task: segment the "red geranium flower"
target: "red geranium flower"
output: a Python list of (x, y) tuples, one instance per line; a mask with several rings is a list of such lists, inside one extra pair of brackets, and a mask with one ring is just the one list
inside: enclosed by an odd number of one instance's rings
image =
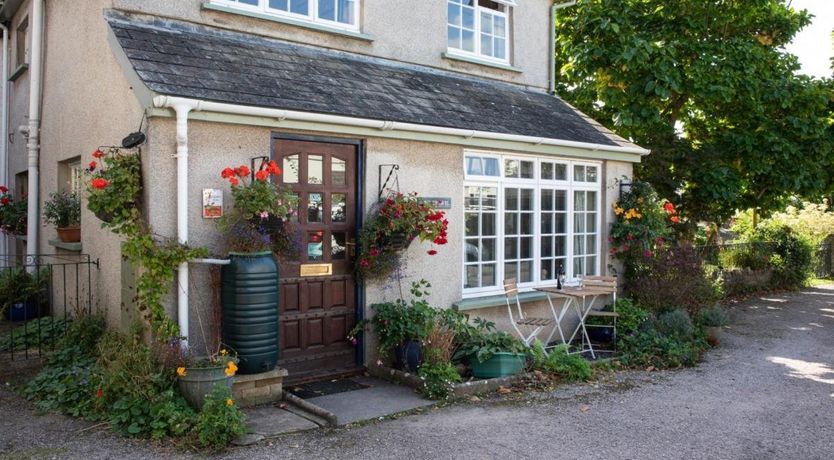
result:
[(104, 395), (103, 389), (99, 388), (96, 392), (96, 397), (98, 398), (102, 398)]
[(10, 190), (5, 186), (0, 185), (0, 193), (6, 193)]
[(251, 172), (249, 168), (245, 165), (241, 165), (241, 166), (235, 169), (235, 171), (239, 177), (243, 178), (244, 177), (249, 176)]
[(362, 259), (360, 262), (360, 266), (364, 267), (368, 267), (369, 265), (369, 261), (366, 259)]
[(98, 159), (104, 157), (105, 154), (99, 149), (96, 149), (92, 154), (93, 157)]
[(229, 181), (233, 186), (237, 186), (239, 185), (239, 181), (238, 178), (234, 177), (230, 177), (229, 180)]
[(266, 170), (261, 170), (257, 172), (255, 176), (256, 180), (261, 181), (266, 181), (270, 173)]
[(2, 197), (4, 198), (0, 199), (0, 204), (5, 205), (6, 205), (10, 204), (11, 200), (7, 197)]
[(437, 251), (433, 249), (432, 249), (428, 251), (427, 250), (428, 255), (436, 255), (437, 253)]
[(231, 168), (226, 167), (221, 173), (221, 177), (224, 179), (227, 179), (234, 176), (235, 175), (235, 171)]
[(670, 202), (666, 202), (664, 205), (664, 207), (665, 211), (669, 214), (673, 214), (676, 212), (675, 209), (674, 205)]
[(671, 222), (676, 223), (674, 224), (680, 223), (681, 219), (677, 216), (673, 216), (670, 218)]
[(282, 172), (281, 168), (277, 166), (276, 162), (271, 160), (268, 164), (267, 170), (272, 174), (276, 175), (280, 175)]
[(101, 178), (96, 178), (91, 181), (91, 184), (94, 188), (98, 190), (102, 190), (107, 187), (110, 183), (110, 182), (105, 179)]
[(90, 171), (94, 171), (96, 169), (97, 165), (96, 161), (91, 161), (89, 164), (89, 169)]

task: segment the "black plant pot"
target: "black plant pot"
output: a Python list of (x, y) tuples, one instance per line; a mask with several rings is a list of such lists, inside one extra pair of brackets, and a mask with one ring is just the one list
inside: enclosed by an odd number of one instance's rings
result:
[(611, 343), (614, 339), (614, 330), (610, 327), (590, 327), (590, 326), (586, 328), (589, 337), (591, 341), (601, 343)]
[(394, 368), (409, 372), (417, 372), (422, 363), (423, 354), (421, 341), (416, 340), (407, 340), (395, 348), (394, 353), (395, 357)]
[(251, 224), (263, 228), (266, 234), (273, 235), (280, 233), (283, 229), (284, 225), (284, 220), (276, 216), (270, 215), (266, 218), (257, 217), (253, 217), (250, 221)]
[(410, 245), (413, 239), (408, 235), (404, 233), (394, 233), (388, 237), (386, 241), (386, 245), (396, 250), (403, 250), (407, 249)]

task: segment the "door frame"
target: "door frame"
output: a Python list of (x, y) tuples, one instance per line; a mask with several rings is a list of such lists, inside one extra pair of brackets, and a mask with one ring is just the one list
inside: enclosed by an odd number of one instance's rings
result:
[[(275, 158), (275, 141), (299, 141), (348, 145), (355, 146), (357, 150), (356, 167), (356, 205), (355, 213), (356, 233), (357, 241), (363, 225), (365, 190), (366, 145), (365, 140), (314, 135), (308, 135), (275, 131), (270, 137), (270, 160)], [(364, 281), (360, 278), (355, 278), (355, 312), (356, 324), (365, 319), (365, 290)], [(355, 348), (355, 360), (357, 365), (364, 366), (365, 348), (364, 333), (357, 338), (358, 342)]]

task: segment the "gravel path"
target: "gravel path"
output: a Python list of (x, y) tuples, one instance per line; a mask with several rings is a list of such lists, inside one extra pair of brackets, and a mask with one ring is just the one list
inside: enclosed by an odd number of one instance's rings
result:
[[(832, 458), (834, 452), (834, 285), (795, 293), (766, 296), (737, 304), (731, 310), (733, 325), (721, 348), (709, 353), (706, 361), (698, 368), (664, 372), (628, 372), (609, 375), (597, 384), (567, 386), (550, 393), (536, 393), (525, 396), (495, 398), (436, 409), (424, 413), (357, 427), (316, 431), (282, 437), (271, 442), (228, 451), (223, 458), (239, 459), (280, 458), (521, 458), (750, 458)], [(34, 416), (30, 405), (6, 389), (0, 390), (0, 453), (0, 458), (129, 458), (192, 457), (170, 448), (126, 440), (97, 429), (79, 432), (90, 424), (58, 416)]]

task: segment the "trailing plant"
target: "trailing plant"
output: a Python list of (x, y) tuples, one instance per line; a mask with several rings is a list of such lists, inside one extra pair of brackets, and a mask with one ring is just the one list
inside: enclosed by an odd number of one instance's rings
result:
[(203, 446), (213, 450), (223, 450), (233, 439), (246, 433), (245, 415), (237, 406), (232, 398), (231, 392), (227, 387), (217, 384), (207, 397), (204, 407), (197, 420), (196, 429), (199, 440)]
[(141, 162), (138, 154), (125, 152), (117, 148), (111, 148), (104, 152), (96, 149), (88, 169), (91, 175), (88, 187), (88, 209), (103, 219), (102, 226), (125, 238), (122, 248), (123, 254), (139, 271), (136, 287), (136, 302), (139, 309), (151, 323), (151, 331), (158, 340), (164, 341), (179, 335), (178, 328), (165, 311), (162, 299), (170, 290), (178, 266), (190, 260), (203, 257), (208, 254), (205, 249), (188, 247), (170, 238), (163, 238), (153, 234), (137, 205), (141, 191)]
[(721, 327), (727, 325), (729, 322), (729, 315), (720, 305), (713, 305), (715, 306), (708, 307), (701, 310), (698, 316), (698, 324), (704, 327)]
[(28, 204), (25, 199), (17, 200), (6, 186), (0, 185), (0, 230), (13, 235), (22, 235), (26, 233), (28, 212)]
[[(419, 200), (416, 193), (405, 194), (399, 193), (391, 193), (373, 208), (364, 224), (359, 236), (359, 255), (357, 259), (356, 272), (358, 276), (367, 279), (381, 279), (393, 272), (399, 265), (402, 250), (416, 238), (422, 242), (431, 241), (433, 245), (447, 245), (448, 222), (443, 211), (438, 211), (432, 203)], [(437, 251), (433, 247), (426, 252), (430, 255), (436, 255)]]
[(81, 205), (80, 200), (77, 194), (73, 192), (68, 192), (55, 192), (50, 194), (50, 199), (44, 202), (43, 209), (43, 217), (45, 223), (53, 225), (57, 228), (63, 228), (76, 227), (80, 225), (80, 219)]

